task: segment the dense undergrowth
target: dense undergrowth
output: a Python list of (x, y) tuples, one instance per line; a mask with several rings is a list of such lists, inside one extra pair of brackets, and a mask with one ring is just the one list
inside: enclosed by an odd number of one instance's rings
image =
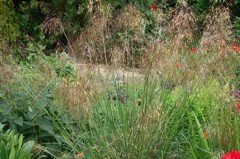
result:
[[(185, 158), (194, 159), (216, 159), (239, 154), (235, 151), (231, 154), (225, 154), (235, 150), (240, 151), (240, 117), (240, 88), (239, 63), (240, 57), (239, 34), (238, 1), (175, 1), (171, 3), (167, 1), (108, 1), (86, 1), (70, 0), (65, 5), (64, 1), (54, 0), (49, 2), (32, 0), (12, 3), (5, 1), (0, 2), (0, 17), (4, 17), (4, 22), (0, 21), (0, 32), (2, 36), (0, 43), (0, 159), (34, 159), (47, 158), (70, 159), (84, 158), (95, 159), (156, 159), (181, 159)], [(144, 78), (126, 75), (122, 81), (120, 78), (119, 68), (132, 69), (139, 69)], [(89, 68), (103, 63), (109, 67), (110, 73), (102, 75)], [(87, 63), (89, 67), (86, 71), (79, 63)]]

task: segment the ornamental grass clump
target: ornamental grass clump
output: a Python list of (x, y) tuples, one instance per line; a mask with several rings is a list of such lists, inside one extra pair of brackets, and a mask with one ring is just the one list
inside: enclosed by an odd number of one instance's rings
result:
[(77, 38), (76, 42), (73, 43), (73, 48), (76, 53), (76, 58), (77, 58), (79, 62), (88, 61), (86, 62), (97, 63), (105, 63), (105, 64), (109, 63), (109, 55), (107, 51), (107, 43), (111, 37), (111, 33), (109, 29), (109, 25), (111, 25), (110, 17), (111, 9), (108, 7), (104, 8), (101, 4), (97, 4), (99, 5), (94, 7), (96, 7), (95, 11), (89, 20), (89, 26), (81, 31), (81, 32)]
[(220, 6), (219, 7), (213, 8), (212, 9), (210, 13), (207, 16), (205, 21), (206, 25), (201, 39), (200, 42), (201, 47), (206, 48), (216, 48), (220, 50), (221, 49), (226, 47), (231, 39), (232, 31), (232, 26), (230, 18), (230, 12), (229, 8)]
[(188, 44), (194, 40), (194, 34), (197, 28), (196, 25), (196, 21), (197, 19), (195, 14), (190, 6), (184, 6), (180, 7), (177, 7), (175, 11), (173, 12), (173, 16), (169, 23), (168, 24), (166, 29), (166, 33), (169, 34), (170, 37), (172, 37), (172, 45), (177, 48), (180, 49), (185, 47), (186, 48)]
[(144, 47), (145, 33), (144, 35), (145, 27), (145, 20), (144, 20), (140, 11), (137, 7), (132, 4), (129, 4), (117, 17), (113, 18), (113, 22), (112, 31), (113, 40), (111, 41), (112, 47), (114, 49), (110, 49), (111, 59), (111, 61), (115, 64), (119, 65), (132, 66), (139, 66), (140, 62), (139, 62), (142, 55), (142, 50)]

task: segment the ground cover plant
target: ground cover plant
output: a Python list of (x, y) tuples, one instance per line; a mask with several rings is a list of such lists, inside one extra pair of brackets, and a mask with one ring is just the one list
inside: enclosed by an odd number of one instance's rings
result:
[(239, 0), (213, 0), (209, 1), (203, 0), (194, 1), (188, 0), (164, 1), (154, 0), (123, 0), (119, 1), (105, 0), (71, 0), (67, 1), (59, 0), (46, 1), (42, 0), (2, 0), (0, 4), (0, 16), (3, 20), (0, 24), (0, 152), (0, 158), (7, 159), (19, 158), (24, 159), (38, 159), (42, 158), (59, 159), (78, 159), (82, 158), (95, 159), (194, 159), (240, 159), (240, 73), (239, 12)]

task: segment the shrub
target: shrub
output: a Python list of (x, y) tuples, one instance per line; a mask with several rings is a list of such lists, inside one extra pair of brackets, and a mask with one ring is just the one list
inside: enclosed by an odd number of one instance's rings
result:
[[(66, 121), (71, 118), (62, 119), (69, 115), (65, 111), (61, 111), (59, 107), (54, 104), (53, 89), (60, 78), (67, 77), (71, 78), (71, 70), (62, 70), (58, 73), (57, 69), (61, 60), (56, 60), (56, 58), (52, 57), (36, 56), (36, 55), (31, 57), (32, 59), (24, 63), (21, 63), (21, 68), (17, 74), (15, 73), (12, 83), (8, 82), (2, 83), (0, 89), (0, 122), (6, 125), (4, 129), (11, 129), (15, 131), (24, 135), (26, 141), (33, 140), (37, 143), (42, 145), (46, 147), (47, 151), (51, 154), (57, 155), (61, 153), (61, 151), (65, 150), (65, 145), (63, 140), (63, 136), (60, 135), (60, 132), (64, 126), (65, 122), (71, 123), (71, 121)], [(58, 61), (59, 63), (55, 62)]]
[(56, 128), (54, 126), (54, 122), (49, 113), (51, 107), (48, 101), (51, 96), (50, 92), (45, 92), (45, 94), (40, 96), (36, 99), (32, 99), (34, 98), (25, 90), (30, 88), (22, 88), (26, 86), (18, 86), (14, 85), (15, 88), (7, 89), (1, 89), (2, 96), (0, 99), (1, 107), (1, 117), (0, 119), (1, 123), (6, 125), (6, 128), (10, 128), (26, 136), (25, 140), (33, 140), (44, 145), (45, 146), (54, 150), (61, 150), (61, 137), (58, 133)]

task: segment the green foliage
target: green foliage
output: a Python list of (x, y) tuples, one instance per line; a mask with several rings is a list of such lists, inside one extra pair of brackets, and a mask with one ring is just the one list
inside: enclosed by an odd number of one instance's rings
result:
[(55, 32), (51, 34), (44, 33), (44, 31), (42, 27), (44, 20), (48, 15), (52, 14), (53, 7), (51, 3), (44, 2), (44, 1), (40, 2), (36, 0), (31, 0), (29, 3), (25, 2), (20, 2), (20, 6), (18, 10), (18, 14), (16, 16), (17, 21), (19, 25), (20, 30), (22, 34), (21, 39), (22, 45), (15, 50), (15, 54), (19, 59), (24, 58), (29, 55), (30, 50), (24, 49), (27, 48), (33, 48), (33, 47), (37, 48), (46, 54), (49, 55), (55, 48), (58, 40), (60, 40), (64, 39), (62, 34), (58, 31)]
[(19, 47), (14, 49), (14, 54), (16, 58), (20, 61), (24, 61), (29, 63), (33, 62), (32, 59), (33, 61), (33, 56), (38, 56), (44, 54), (44, 49), (45, 51), (46, 46), (36, 43), (29, 41), (28, 41), (26, 45), (27, 46), (21, 47)]
[[(19, 30), (21, 31), (22, 35), (28, 35), (33, 37), (37, 40), (39, 32), (40, 32), (39, 27), (40, 25), (43, 21), (48, 11), (43, 12), (45, 11), (43, 10), (49, 10), (46, 6), (42, 5), (42, 7), (37, 0), (32, 0), (28, 3), (23, 1), (24, 2), (20, 2), (20, 5), (18, 9), (18, 13), (16, 14), (16, 18), (19, 25)], [(41, 7), (41, 9), (39, 8)]]
[(193, 5), (193, 9), (194, 9), (196, 13), (201, 14), (209, 10), (211, 6), (210, 3), (210, 1), (208, 0), (199, 0), (201, 1), (196, 1)]
[(49, 69), (54, 72), (57, 76), (61, 78), (64, 77), (71, 79), (74, 79), (75, 77), (75, 69), (71, 63), (70, 61), (71, 61), (66, 53), (57, 53), (59, 52), (52, 53), (48, 56), (46, 56), (44, 52), (45, 52), (46, 46), (41, 44), (32, 42), (28, 42), (27, 45), (28, 46), (24, 48), (22, 47), (14, 50), (15, 55), (18, 59), (18, 63), (22, 64), (25, 67), (30, 67), (36, 68), (37, 66), (36, 62), (38, 61), (44, 65), (47, 65), (51, 67)]
[(56, 73), (57, 77), (63, 78), (67, 78), (71, 80), (75, 79), (76, 75), (76, 71), (73, 65), (72, 63), (71, 65), (71, 60), (66, 53), (60, 53), (62, 54), (56, 53), (54, 54), (49, 55), (51, 56), (43, 56), (43, 62), (49, 64), (52, 70)]
[(120, 9), (124, 8), (126, 6), (130, 3), (134, 4), (138, 4), (142, 9), (146, 9), (149, 5), (153, 3), (153, 1), (151, 0), (121, 0), (117, 1), (111, 0), (103, 0), (103, 3), (111, 4), (112, 7), (119, 10)]
[[(239, 3), (239, 0), (230, 0), (232, 1), (224, 0), (175, 0), (176, 3), (181, 5), (185, 5), (187, 4), (194, 9), (194, 11), (200, 15), (204, 14), (209, 11), (209, 9), (217, 5), (229, 6), (227, 5), (231, 4), (235, 4)], [(231, 9), (237, 8), (239, 8), (235, 6)]]
[[(65, 31), (71, 35), (73, 35), (81, 30), (82, 28), (87, 26), (89, 17), (94, 10), (95, 5), (96, 1), (92, 5), (89, 0), (68, 0), (67, 2), (63, 0), (54, 0), (46, 2), (43, 0), (39, 1), (35, 0), (31, 0), (30, 5), (26, 3), (22, 2), (20, 6), (20, 12), (17, 16), (20, 27), (20, 29), (23, 34), (27, 34), (33, 36), (37, 36), (40, 31), (38, 26), (43, 22), (45, 17), (55, 11), (67, 28)], [(131, 3), (139, 5), (144, 12), (152, 2), (151, 0), (130, 0), (132, 1), (124, 0), (115, 1), (111, 0), (104, 0), (101, 2), (105, 5), (110, 4), (116, 12), (117, 11), (123, 9), (127, 4)], [(34, 37), (37, 38), (39, 37)]]
[[(194, 121), (193, 123), (190, 119), (189, 121), (190, 123), (189, 127), (190, 129), (192, 128), (192, 135), (193, 139), (192, 140), (189, 144), (190, 144), (189, 152), (190, 156), (190, 158), (195, 159), (201, 158), (212, 159), (214, 158), (213, 149), (210, 149), (209, 142), (208, 144), (207, 137), (206, 137), (207, 135), (209, 133), (205, 132), (204, 132), (203, 127), (199, 120), (198, 119), (194, 112), (191, 113), (193, 114), (191, 114), (194, 119)], [(193, 129), (195, 126), (196, 124), (197, 128), (196, 130)], [(206, 134), (206, 135), (205, 137), (204, 133)]]
[[(64, 142), (64, 138), (60, 132), (63, 128), (67, 131), (71, 131), (66, 129), (65, 123), (71, 123), (70, 118), (63, 118), (69, 114), (64, 111), (60, 111), (60, 107), (59, 107), (54, 104), (54, 100), (52, 90), (55, 87), (58, 80), (55, 76), (51, 77), (52, 73), (57, 75), (66, 77), (66, 76), (70, 77), (73, 70), (71, 64), (60, 63), (60, 58), (43, 56), (39, 59), (40, 56), (34, 55), (29, 57), (28, 60), (21, 64), (21, 71), (19, 72), (15, 83), (12, 83), (10, 87), (8, 84), (3, 84), (0, 90), (0, 122), (6, 125), (5, 129), (12, 129), (24, 135), (26, 141), (32, 140), (43, 146), (52, 154), (58, 155), (62, 151), (65, 146)], [(64, 70), (57, 70), (58, 68), (60, 69), (64, 68)], [(45, 71), (49, 71), (50, 68), (51, 72), (42, 72)], [(40, 62), (39, 66), (36, 62)], [(58, 66), (62, 64), (62, 68)], [(44, 68), (44, 66), (48, 66), (48, 68)], [(45, 77), (41, 76), (45, 74)], [(57, 69), (55, 70), (51, 70), (52, 69)]]
[(235, 36), (236, 38), (240, 38), (240, 17), (236, 17), (235, 21), (234, 22), (234, 26)]
[[(72, 37), (74, 35), (79, 32), (82, 27), (85, 27), (88, 21), (90, 11), (88, 0), (71, 0), (67, 1), (57, 0), (48, 1), (42, 0), (31, 0), (28, 2), (20, 2), (19, 12), (16, 16), (17, 21), (19, 25), (20, 30), (22, 34), (21, 39), (24, 45), (28, 45), (28, 41), (33, 41), (38, 43), (41, 45), (46, 46), (45, 50), (47, 50), (49, 55), (54, 48), (55, 50), (56, 45), (59, 40), (63, 43), (66, 41), (65, 37), (62, 32), (63, 28), (67, 35)], [(54, 33), (44, 33), (41, 26), (44, 24), (46, 18), (52, 19), (52, 15), (54, 17), (58, 17), (60, 22), (57, 27), (61, 27), (64, 26), (61, 31), (54, 29)], [(56, 24), (51, 24), (47, 27), (51, 28)], [(19, 56), (24, 53), (18, 53)]]
[(34, 143), (33, 141), (29, 141), (25, 143), (23, 143), (23, 135), (19, 135), (14, 133), (14, 131), (8, 130), (5, 132), (3, 132), (3, 129), (4, 125), (0, 124), (0, 158), (3, 159), (31, 159), (31, 153)]
[(89, 14), (90, 13), (92, 8), (91, 7), (89, 4), (89, 0), (70, 0), (66, 1), (62, 0), (52, 0), (52, 3), (55, 10), (61, 15), (63, 22), (67, 24), (68, 26), (68, 32), (74, 33), (79, 32), (82, 27), (86, 26), (87, 22), (88, 22)]
[(1, 40), (4, 40), (10, 43), (15, 42), (17, 38), (19, 35), (18, 25), (15, 22), (15, 13), (12, 0), (1, 0), (0, 3), (0, 32)]
[(22, 133), (26, 137), (25, 140), (33, 140), (55, 150), (61, 150), (61, 137), (58, 132), (56, 128), (54, 128), (53, 120), (48, 112), (51, 108), (51, 104), (48, 104), (48, 100), (52, 98), (50, 93), (47, 91), (43, 92), (43, 95), (40, 95), (37, 100), (41, 100), (41, 105), (35, 101), (27, 91), (22, 88), (16, 88), (16, 86), (10, 90), (6, 90), (2, 89), (1, 90), (2, 97), (0, 98), (1, 114), (0, 122), (6, 125), (7, 128), (10, 128)]
[(216, 4), (221, 3), (227, 2), (227, 0), (211, 0), (211, 2)]

